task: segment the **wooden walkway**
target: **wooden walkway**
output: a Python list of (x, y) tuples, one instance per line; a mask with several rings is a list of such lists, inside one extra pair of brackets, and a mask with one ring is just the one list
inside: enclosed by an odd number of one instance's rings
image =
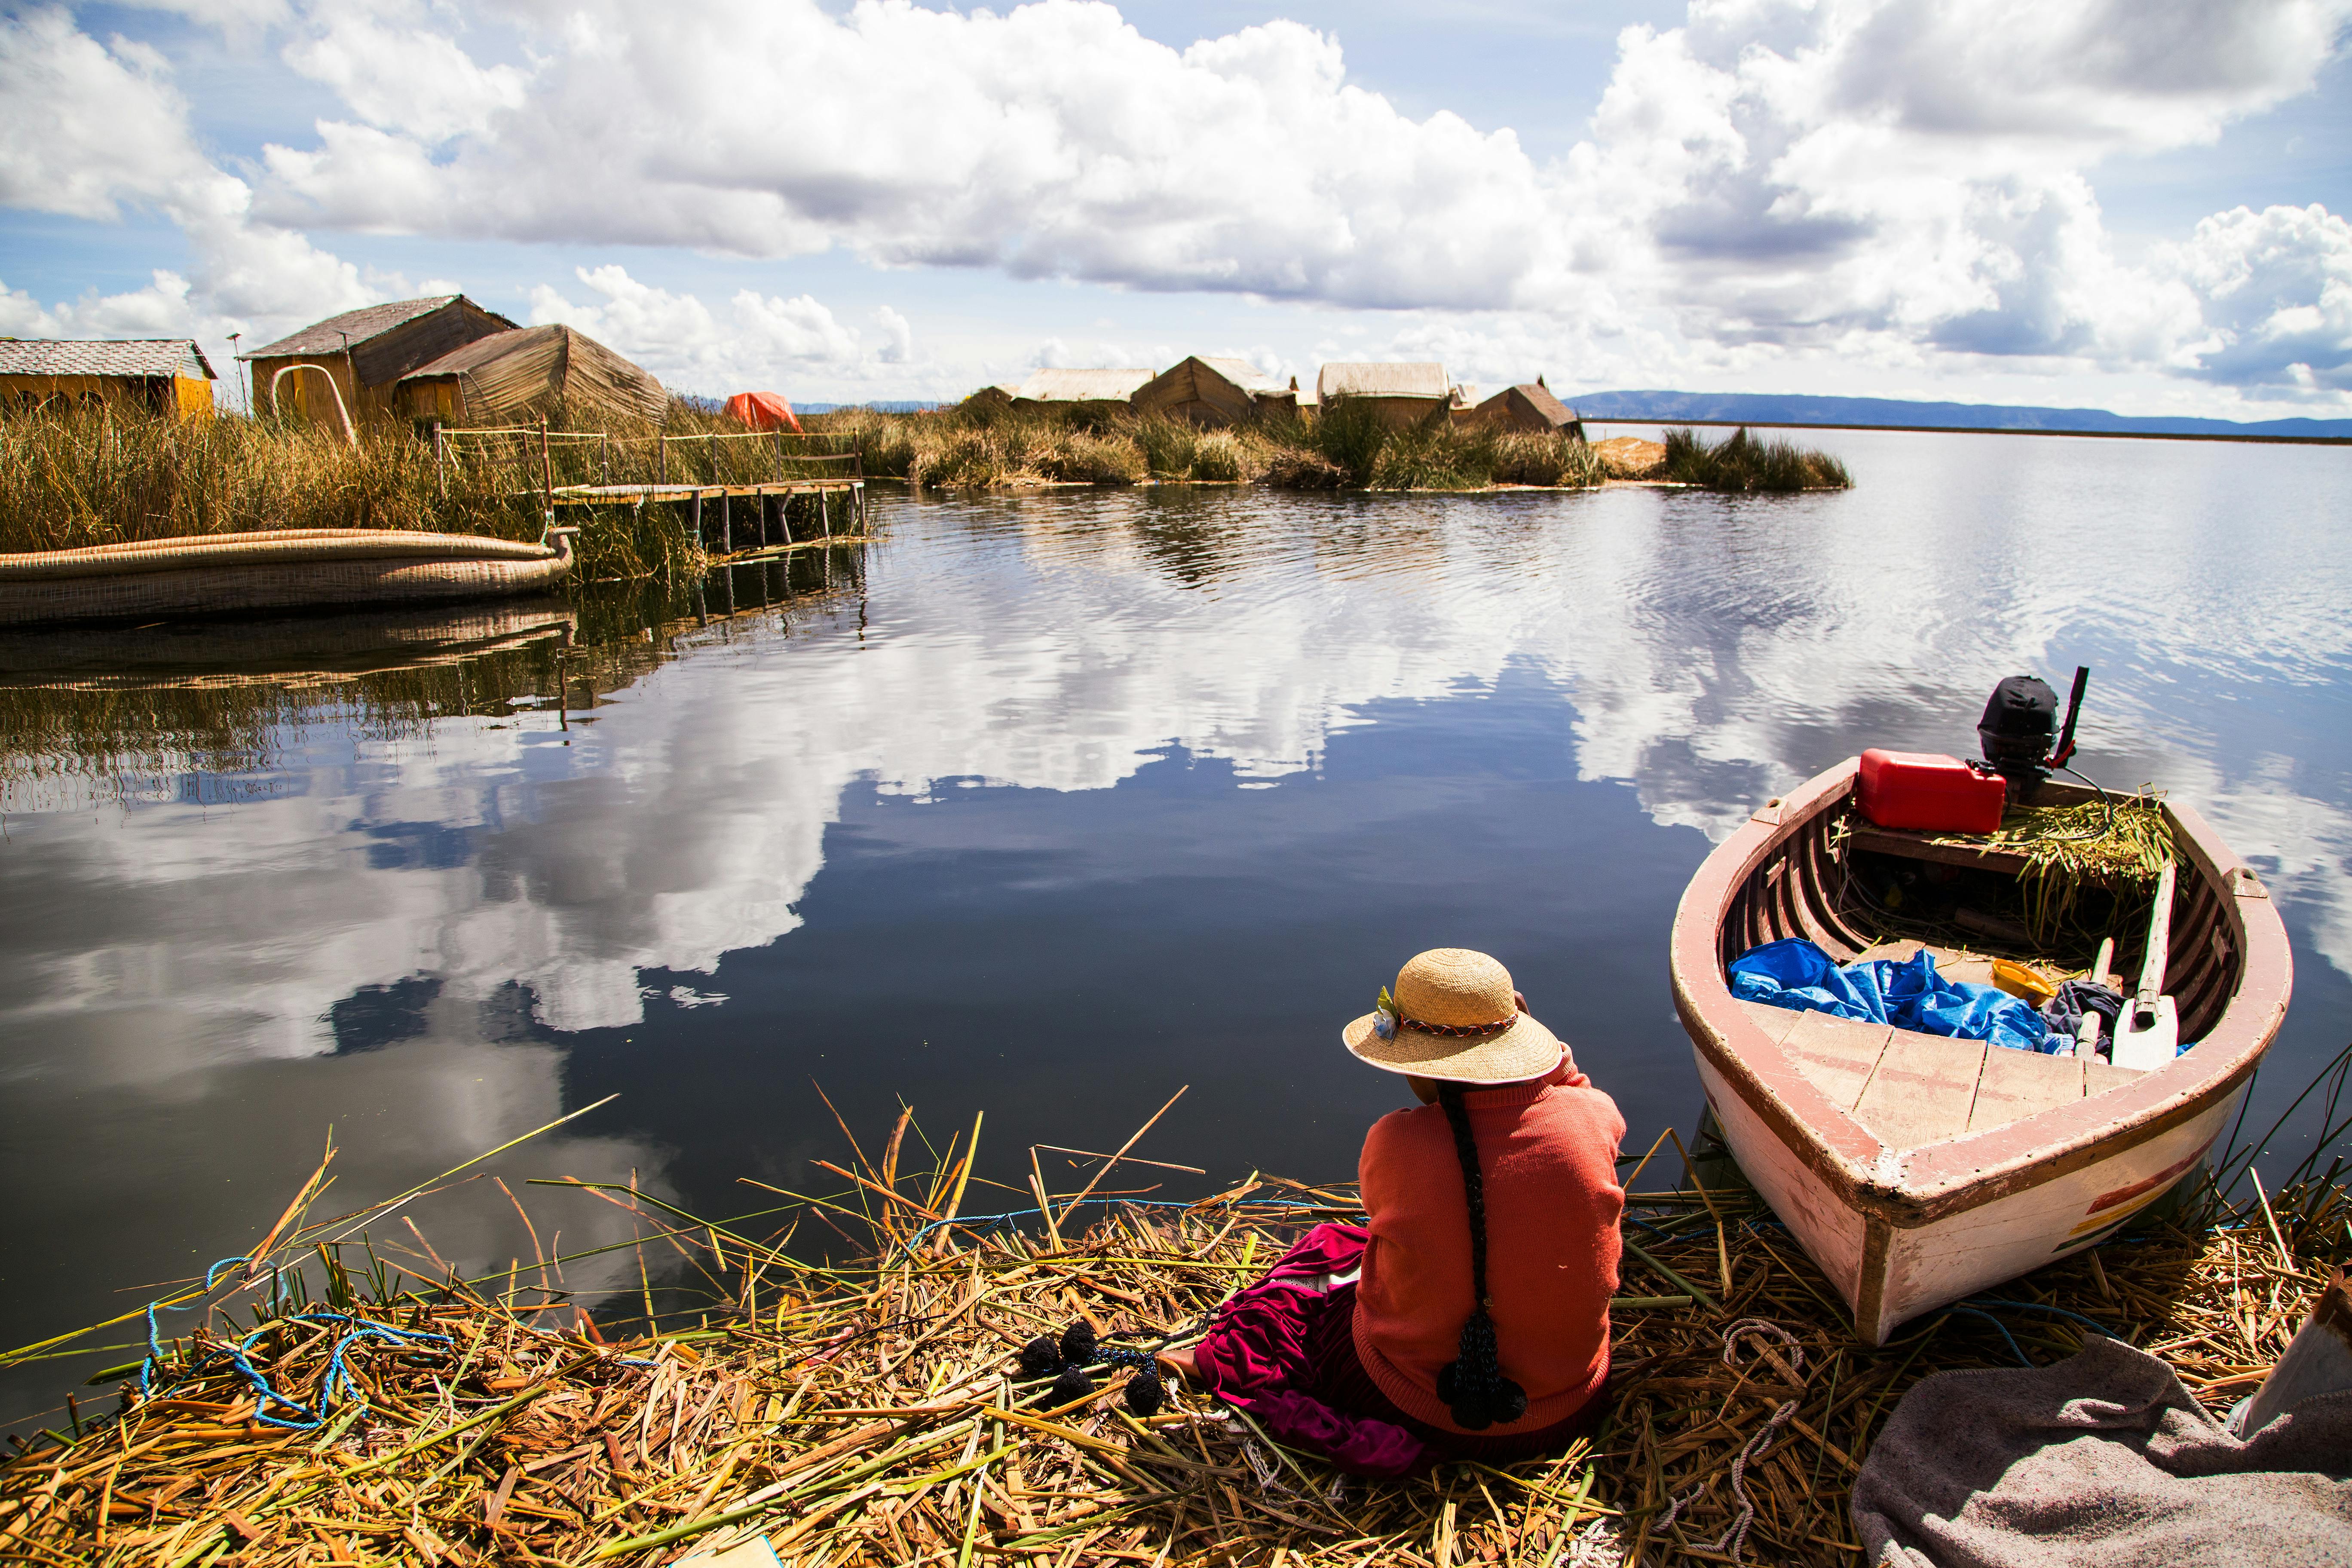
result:
[(590, 505), (635, 500), (677, 502), (730, 498), (851, 492), (862, 493), (866, 482), (861, 477), (761, 481), (748, 484), (688, 483), (575, 485), (555, 487), (553, 497), (556, 505)]
[[(760, 551), (862, 542), (867, 531), (864, 477), (782, 479), (741, 484), (705, 483), (598, 484), (554, 487), (548, 493), (551, 507), (667, 503), (687, 506), (694, 535), (713, 553), (726, 558)], [(814, 498), (820, 536), (814, 540), (793, 540), (787, 508), (795, 498)], [(833, 503), (840, 503), (842, 533), (836, 534)]]

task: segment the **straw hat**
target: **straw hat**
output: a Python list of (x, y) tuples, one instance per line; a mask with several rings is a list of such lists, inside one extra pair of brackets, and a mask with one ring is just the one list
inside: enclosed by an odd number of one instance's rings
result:
[(1436, 1079), (1486, 1084), (1517, 1082), (1547, 1074), (1561, 1062), (1567, 1047), (1536, 1018), (1518, 1010), (1509, 972), (1494, 957), (1470, 950), (1439, 949), (1418, 953), (1398, 973), (1392, 1001), (1383, 990), (1382, 1006), (1346, 1025), (1341, 1035), (1346, 1047), (1356, 1058), (1384, 1070)]

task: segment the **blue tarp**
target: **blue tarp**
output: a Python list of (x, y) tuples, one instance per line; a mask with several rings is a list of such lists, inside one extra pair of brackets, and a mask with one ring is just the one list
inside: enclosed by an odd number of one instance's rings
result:
[(1729, 985), (1736, 997), (1794, 1009), (1822, 1011), (1843, 1017), (1950, 1037), (1988, 1040), (2003, 1047), (2045, 1053), (2073, 1045), (2072, 1038), (2054, 1035), (2032, 1005), (1995, 987), (1949, 980), (1937, 973), (1933, 955), (1924, 948), (1907, 961), (1878, 960), (1838, 967), (1824, 951), (1806, 939), (1787, 939), (1755, 947), (1728, 965)]

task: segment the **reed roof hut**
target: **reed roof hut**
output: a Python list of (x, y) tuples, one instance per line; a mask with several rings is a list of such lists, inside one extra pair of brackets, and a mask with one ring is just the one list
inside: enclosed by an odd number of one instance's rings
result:
[(1318, 401), (1328, 415), (1340, 403), (1352, 403), (1371, 408), (1391, 426), (1402, 429), (1421, 424), (1434, 416), (1442, 416), (1449, 407), (1453, 390), (1443, 365), (1435, 362), (1331, 363), (1322, 366), (1318, 382)]
[(1539, 377), (1537, 383), (1516, 384), (1476, 404), (1468, 413), (1467, 421), (1499, 429), (1541, 433), (1563, 432), (1583, 440), (1584, 433), (1578, 413), (1557, 398)]
[(1013, 392), (1013, 407), (1024, 410), (1063, 409), (1098, 414), (1131, 407), (1135, 392), (1154, 378), (1151, 370), (1139, 368), (1055, 368), (1034, 371)]
[(535, 405), (560, 401), (572, 417), (660, 421), (669, 395), (656, 378), (617, 353), (570, 327), (557, 324), (499, 332), (463, 345), (404, 374), (398, 381), (401, 409), (410, 417), (462, 426), (497, 423), (520, 417)]
[(190, 338), (99, 341), (0, 339), (0, 407), (14, 411), (64, 401), (131, 405), (182, 418), (210, 418), (215, 411), (214, 384), (217, 377), (199, 346)]
[(1019, 383), (997, 383), (982, 387), (963, 399), (961, 406), (973, 412), (1003, 412), (1012, 409), (1019, 390)]
[(279, 373), (296, 365), (316, 365), (331, 378), (353, 420), (394, 410), (399, 399), (397, 384), (405, 374), (458, 348), (491, 335), (517, 330), (517, 324), (458, 294), (373, 305), (325, 319), (287, 337), (237, 356), (251, 366), (255, 410), (333, 422), (334, 401), (318, 374), (306, 372), (279, 377)]
[(1191, 356), (1152, 378), (1133, 394), (1131, 403), (1140, 412), (1157, 413), (1204, 426), (1227, 426), (1277, 408), (1297, 408), (1297, 385), (1294, 378), (1286, 389), (1244, 359)]

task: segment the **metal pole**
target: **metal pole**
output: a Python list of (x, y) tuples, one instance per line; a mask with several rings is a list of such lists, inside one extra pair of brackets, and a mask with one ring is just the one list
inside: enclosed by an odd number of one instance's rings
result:
[(735, 545), (731, 523), (731, 497), (723, 488), (720, 492), (720, 531), (725, 552), (730, 554), (734, 552)]
[(543, 489), (548, 508), (551, 510), (552, 504), (551, 458), (551, 454), (548, 422), (546, 416), (542, 415), (539, 418)]
[(433, 427), (434, 450), (436, 472), (436, 483), (440, 499), (446, 502), (446, 495), (444, 430), (441, 421), (436, 418)]
[(820, 489), (818, 495), (821, 526), (824, 536), (829, 540), (831, 535), (826, 491)]
[(664, 436), (658, 438), (656, 483), (666, 483), (667, 476), (667, 437)]

